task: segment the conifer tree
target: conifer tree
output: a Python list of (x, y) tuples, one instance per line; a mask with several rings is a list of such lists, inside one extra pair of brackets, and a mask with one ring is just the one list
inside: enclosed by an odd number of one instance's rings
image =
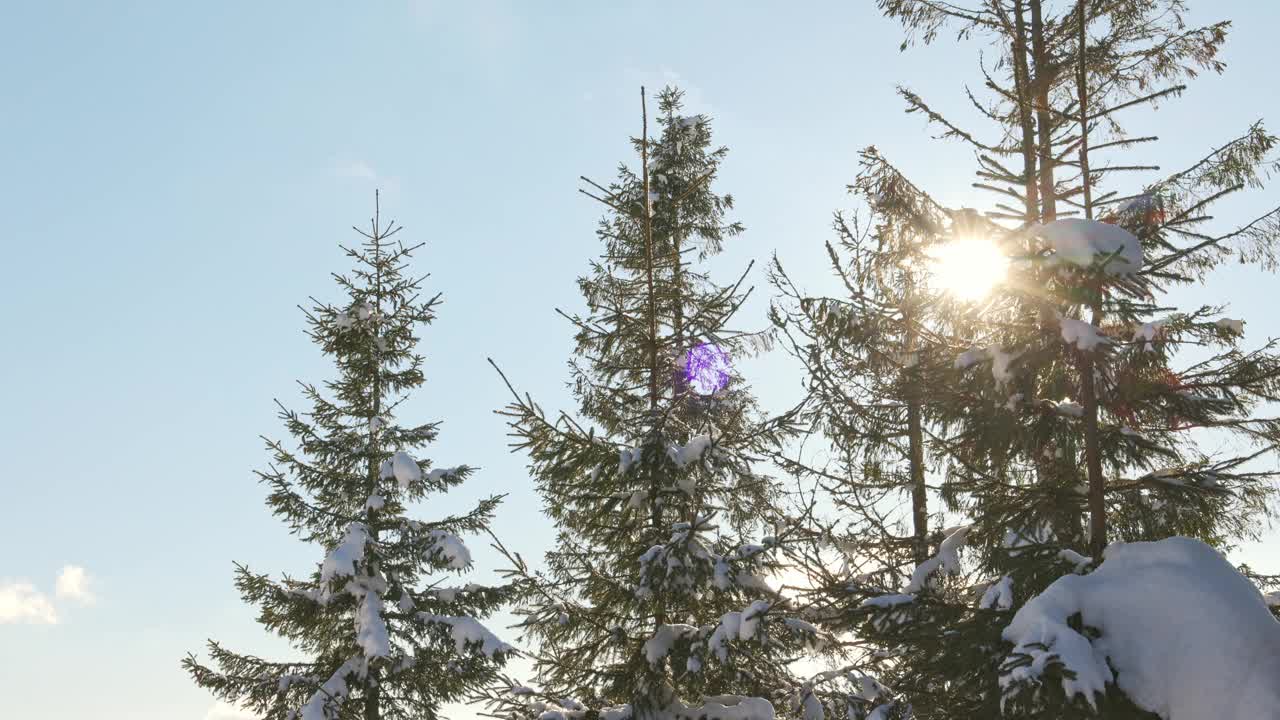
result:
[(947, 468), (940, 495), (966, 523), (948, 530), (934, 555), (916, 566), (905, 583), (892, 563), (838, 586), (825, 599), (827, 618), (839, 614), (883, 657), (885, 681), (912, 702), (918, 717), (1150, 717), (1113, 683), (1101, 697), (1069, 693), (1061, 679), (1077, 670), (1054, 646), (1008, 646), (1002, 635), (1014, 611), (1064, 573), (1086, 573), (1102, 561), (1105, 544), (1186, 535), (1222, 547), (1255, 535), (1275, 488), (1274, 459), (1280, 424), (1258, 411), (1280, 395), (1280, 356), (1274, 340), (1245, 349), (1244, 322), (1223, 316), (1220, 305), (1178, 310), (1166, 295), (1171, 286), (1206, 282), (1207, 272), (1231, 256), (1273, 269), (1280, 207), (1234, 228), (1213, 229), (1209, 207), (1224, 196), (1257, 184), (1274, 165), (1275, 138), (1257, 124), (1186, 170), (1147, 182), (1139, 192), (1121, 193), (1119, 171), (1156, 168), (1113, 161), (1108, 153), (1145, 146), (1156, 138), (1131, 137), (1120, 124), (1121, 110), (1181, 93), (1173, 82), (1200, 69), (1221, 70), (1216, 51), (1225, 38), (1226, 24), (1187, 28), (1181, 1), (1045, 4), (1034, 0), (989, 0), (969, 9), (925, 0), (885, 1), (880, 6), (928, 40), (950, 22), (963, 35), (985, 31), (1000, 55), (999, 73), (982, 70), (996, 100), (976, 103), (995, 124), (995, 142), (983, 142), (906, 92), (909, 105), (977, 149), (981, 185), (1018, 201), (987, 213), (984, 231), (1013, 260), (1002, 288), (948, 323), (957, 332), (932, 349), (948, 356), (919, 360), (923, 367), (953, 368), (951, 380), (931, 388), (928, 415), (936, 421), (934, 445)]
[[(1025, 228), (1082, 211), (1086, 219), (1117, 219), (1136, 210), (1153, 220), (1162, 201), (1157, 192), (1122, 197), (1114, 191), (1103, 194), (1090, 191), (1101, 182), (1113, 183), (1117, 173), (1158, 170), (1158, 166), (1117, 162), (1110, 154), (1157, 140), (1152, 136), (1131, 136), (1119, 119), (1124, 111), (1175, 97), (1186, 89), (1179, 81), (1205, 70), (1221, 72), (1225, 66), (1217, 57), (1230, 23), (1191, 26), (1185, 21), (1186, 3), (1180, 0), (1109, 3), (991, 0), (969, 7), (923, 0), (886, 0), (880, 4), (887, 15), (901, 20), (908, 31), (907, 43), (918, 37), (930, 42), (943, 26), (954, 27), (962, 37), (978, 32), (992, 38), (1001, 59), (992, 69), (983, 68), (984, 82), (993, 92), (990, 102), (968, 95), (983, 116), (996, 124), (995, 140), (985, 141), (933, 110), (923, 99), (906, 89), (901, 90), (911, 112), (922, 112), (944, 129), (944, 136), (962, 139), (974, 149), (979, 166), (977, 186), (1018, 202), (1017, 207), (1000, 202), (987, 217), (1018, 222)], [(1095, 554), (1105, 545), (1106, 508), (1091, 352), (1077, 356), (1088, 481), (1092, 547)], [(1241, 176), (1223, 183), (1224, 192), (1233, 192), (1246, 176), (1255, 175), (1271, 146), (1270, 136), (1257, 125), (1222, 149)], [(1276, 219), (1267, 215), (1242, 238), (1244, 258), (1269, 263), (1268, 251), (1254, 238)], [(1194, 274), (1217, 262), (1198, 246), (1188, 264)], [(1098, 327), (1104, 320), (1102, 308), (1089, 305), (1087, 321)], [(1102, 28), (1092, 39), (1086, 29), (1095, 24)], [(1174, 223), (1168, 230), (1177, 234), (1189, 229)]]
[(452, 586), (451, 579), (471, 567), (471, 556), (459, 534), (486, 532), (500, 497), (486, 498), (468, 513), (429, 521), (409, 519), (408, 505), (461, 484), (473, 472), (468, 466), (434, 467), (418, 453), (437, 436), (439, 423), (401, 424), (395, 417), (409, 393), (423, 384), (423, 358), (417, 351), (418, 329), (433, 320), (440, 296), (421, 297), (422, 278), (406, 274), (410, 257), (417, 248), (393, 239), (401, 228), (375, 215), (359, 246), (345, 250), (355, 266), (349, 274), (334, 275), (343, 298), (334, 304), (315, 300), (306, 314), (310, 337), (335, 364), (336, 377), (320, 385), (302, 384), (311, 411), (303, 413), (281, 407), (280, 416), (293, 442), (266, 441), (275, 462), (258, 476), (271, 490), (267, 503), (301, 540), (324, 547), (324, 561), (305, 577), (271, 577), (237, 564), (236, 586), (245, 601), (259, 608), (258, 623), (287, 640), (306, 659), (270, 661), (209, 642), (210, 666), (190, 654), (182, 663), (197, 684), (270, 720), (411, 719), (437, 718), (442, 704), (462, 699), (493, 680), (500, 665), (514, 650), (477, 621), (503, 604), (507, 590), (476, 585)]
[[(868, 226), (857, 217), (837, 212), (833, 224), (839, 242), (825, 244), (831, 267), (847, 295), (843, 297), (810, 296), (792, 280), (775, 256), (770, 278), (780, 294), (771, 307), (771, 319), (804, 367), (808, 393), (802, 417), (820, 431), (834, 451), (835, 462), (819, 470), (790, 457), (780, 459), (791, 472), (815, 478), (851, 528), (844, 532), (857, 536), (859, 554), (886, 567), (930, 556), (929, 510), (927, 481), (928, 461), (936, 458), (937, 450), (929, 447), (930, 425), (936, 425), (928, 398), (938, 393), (937, 384), (948, 382), (948, 366), (933, 367), (949, 345), (946, 296), (927, 285), (931, 254), (956, 232), (952, 225), (972, 223), (965, 213), (955, 218), (906, 179), (872, 147), (861, 152), (861, 171), (850, 189), (874, 208), (874, 225)], [(897, 534), (894, 510), (881, 501), (901, 489), (910, 493), (910, 536)], [(812, 568), (823, 574), (824, 562)]]
[[(814, 718), (824, 702), (819, 694), (849, 681), (848, 674), (805, 685), (791, 677), (787, 665), (825, 638), (810, 624), (788, 614), (786, 602), (767, 582), (779, 569), (778, 551), (793, 530), (785, 525), (754, 543), (750, 537), (770, 530), (772, 481), (753, 469), (758, 457), (776, 448), (791, 426), (787, 417), (762, 422), (743, 382), (727, 359), (743, 352), (751, 336), (726, 329), (745, 295), (740, 280), (730, 287), (715, 285), (693, 257), (711, 255), (738, 227), (723, 220), (731, 202), (709, 190), (725, 150), (712, 150), (709, 118), (680, 116), (680, 93), (668, 89), (659, 97), (659, 137), (650, 139), (646, 121), (635, 143), (640, 169), (620, 168), (617, 180), (588, 192), (609, 208), (597, 231), (604, 253), (580, 282), (588, 312), (569, 316), (577, 331), (572, 385), (579, 412), (548, 417), (532, 399), (518, 395), (507, 410), (516, 446), (529, 454), (531, 471), (558, 532), (544, 570), (535, 571), (513, 552), (522, 630), (533, 646), (537, 690), (513, 682), (486, 695), (494, 714), (514, 718), (727, 718), (757, 720), (794, 709)], [(851, 717), (883, 697), (875, 687), (839, 691)]]

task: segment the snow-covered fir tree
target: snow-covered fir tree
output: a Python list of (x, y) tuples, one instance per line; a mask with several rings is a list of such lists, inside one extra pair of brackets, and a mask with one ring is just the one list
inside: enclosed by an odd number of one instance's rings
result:
[(754, 469), (760, 457), (775, 450), (791, 427), (787, 418), (763, 422), (729, 359), (745, 351), (750, 337), (726, 329), (745, 294), (739, 285), (717, 286), (699, 264), (738, 228), (722, 217), (731, 203), (709, 189), (725, 151), (712, 149), (709, 117), (680, 115), (680, 93), (669, 89), (660, 96), (659, 137), (650, 138), (647, 125), (635, 143), (640, 168), (621, 167), (617, 181), (588, 192), (610, 208), (598, 229), (603, 255), (580, 282), (588, 312), (570, 317), (578, 333), (572, 384), (579, 411), (548, 417), (532, 399), (518, 394), (507, 411), (517, 447), (527, 453), (537, 486), (558, 529), (556, 547), (537, 571), (512, 552), (523, 634), (532, 645), (536, 682), (497, 688), (487, 696), (493, 714), (513, 718), (688, 718), (764, 720), (792, 712), (821, 718), (823, 697), (854, 719), (887, 703), (887, 694), (872, 680), (846, 671), (804, 682), (792, 677), (787, 665), (828, 639), (791, 610), (770, 579), (779, 571), (779, 551), (795, 528), (771, 522), (772, 481)]
[[(968, 8), (946, 3), (900, 0), (881, 6), (927, 40), (944, 27), (991, 38), (1002, 62), (983, 71), (996, 98), (980, 107), (996, 127), (992, 141), (944, 117), (907, 92), (908, 105), (976, 149), (982, 185), (1018, 202), (998, 207), (967, 230), (986, 234), (1012, 259), (1003, 285), (950, 324), (968, 337), (939, 338), (946, 356), (918, 361), (927, 368), (952, 367), (952, 381), (931, 386), (927, 415), (935, 420), (946, 475), (938, 477), (940, 496), (959, 523), (945, 530), (934, 554), (912, 568), (892, 564), (861, 573), (823, 598), (824, 620), (844, 614), (832, 629), (854, 629), (880, 659), (885, 681), (913, 703), (917, 717), (1144, 717), (1187, 718), (1192, 698), (1153, 678), (1155, 660), (1123, 651), (1135, 641), (1169, 648), (1162, 638), (1134, 635), (1132, 618), (1114, 609), (1139, 600), (1132, 587), (1101, 606), (1085, 600), (1084, 590), (1104, 599), (1126, 573), (1145, 573), (1149, 564), (1185, 563), (1216, 577), (1222, 562), (1201, 542), (1147, 542), (1183, 535), (1222, 549), (1257, 534), (1276, 486), (1275, 453), (1280, 424), (1261, 410), (1280, 396), (1280, 356), (1274, 340), (1246, 344), (1245, 324), (1221, 306), (1177, 308), (1168, 293), (1172, 286), (1211, 282), (1208, 272), (1230, 257), (1274, 268), (1280, 207), (1233, 227), (1215, 227), (1209, 210), (1220, 198), (1260, 182), (1275, 165), (1276, 139), (1257, 123), (1189, 168), (1123, 192), (1123, 170), (1154, 170), (1110, 155), (1156, 141), (1126, 134), (1119, 120), (1124, 109), (1181, 93), (1176, 81), (1201, 69), (1222, 70), (1217, 57), (1226, 25), (1188, 26), (1182, 2), (1052, 3), (1035, 0), (989, 0)], [(1280, 679), (1275, 662), (1241, 678), (1240, 692)], [(1206, 689), (1228, 687), (1217, 680), (1247, 664), (1223, 661), (1205, 680)], [(1150, 599), (1154, 621), (1141, 625), (1149, 632), (1175, 617), (1159, 599)], [(1261, 596), (1223, 588), (1231, 596), (1266, 613)], [(894, 213), (901, 200), (880, 208), (873, 199), (872, 212)], [(886, 533), (874, 529), (867, 541), (874, 547)], [(1223, 717), (1247, 717), (1247, 704)], [(1214, 649), (1239, 640), (1217, 636)]]
[(336, 304), (316, 301), (306, 313), (310, 336), (336, 367), (336, 377), (320, 385), (303, 384), (310, 411), (280, 410), (292, 442), (267, 441), (275, 463), (258, 474), (271, 491), (267, 503), (300, 539), (322, 546), (324, 558), (306, 577), (272, 577), (237, 564), (236, 586), (245, 601), (257, 607), (261, 626), (287, 640), (304, 659), (271, 661), (209, 642), (209, 666), (191, 654), (183, 663), (197, 684), (270, 720), (379, 720), (437, 718), (442, 704), (463, 699), (489, 683), (513, 649), (478, 622), (505, 602), (506, 589), (459, 583), (457, 578), (471, 567), (471, 554), (459, 535), (485, 532), (500, 498), (488, 497), (468, 513), (426, 521), (409, 518), (409, 505), (459, 485), (473, 472), (468, 466), (434, 467), (420, 452), (437, 437), (439, 423), (409, 424), (397, 421), (398, 410), (412, 391), (424, 383), (423, 358), (417, 351), (419, 328), (432, 321), (440, 296), (421, 297), (422, 278), (406, 273), (413, 250), (393, 238), (400, 228), (375, 216), (360, 245), (345, 250), (355, 266), (349, 274), (334, 275), (343, 297)]

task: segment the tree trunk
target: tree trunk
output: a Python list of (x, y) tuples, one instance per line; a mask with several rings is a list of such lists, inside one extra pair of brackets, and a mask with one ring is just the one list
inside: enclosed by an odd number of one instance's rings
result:
[(1056, 217), (1056, 193), (1054, 177), (1055, 162), (1052, 141), (1053, 127), (1052, 116), (1049, 109), (1049, 94), (1053, 81), (1053, 71), (1046, 47), (1041, 4), (1041, 0), (1029, 0), (1032, 19), (1032, 45), (1034, 74), (1033, 87), (1037, 125), (1039, 137), (1039, 193), (1042, 207), (1041, 222), (1052, 222)]
[(1037, 167), (1036, 130), (1033, 114), (1034, 97), (1031, 91), (1031, 82), (1027, 59), (1027, 31), (1024, 18), (1025, 9), (1022, 0), (1014, 0), (1014, 13), (1013, 64), (1015, 92), (1018, 103), (1019, 124), (1022, 132), (1022, 142), (1025, 219), (1023, 224), (1032, 225), (1040, 218)]
[(925, 479), (921, 423), (919, 402), (914, 399), (908, 403), (908, 425), (914, 532), (915, 543), (914, 554), (917, 564), (926, 560), (929, 556), (927, 490)]
[[(1106, 532), (1105, 486), (1101, 463), (1101, 458), (1098, 434), (1098, 404), (1095, 385), (1095, 365), (1093, 352), (1084, 352), (1080, 366), (1082, 377), (1082, 398), (1084, 409), (1083, 421), (1086, 451), (1086, 462), (1089, 489), (1088, 502), (1090, 517), (1090, 550), (1095, 560), (1100, 559), (1102, 551), (1106, 546)], [(1095, 324), (1099, 315), (1095, 314)]]
[[(648, 389), (649, 409), (651, 418), (656, 417), (659, 398), (658, 331), (657, 317), (658, 313), (654, 277), (655, 272), (649, 174), (647, 120), (647, 106), (644, 87), (641, 87), (642, 113), (641, 157), (642, 163), (642, 196), (641, 200), (642, 226), (645, 244), (649, 358)], [(662, 535), (662, 511), (659, 503), (661, 487), (657, 473), (651, 473), (649, 496), (651, 530), (656, 538)], [(659, 600), (655, 609), (655, 627), (666, 625), (665, 613)]]
[[(906, 392), (909, 451), (909, 465), (912, 499), (912, 509), (914, 536), (913, 556), (917, 564), (925, 561), (929, 556), (927, 485), (925, 481), (923, 444), (918, 375), (913, 366), (906, 371), (909, 384)], [(916, 351), (917, 337), (912, 306), (914, 302), (913, 285), (908, 282), (903, 317), (905, 329), (904, 354), (909, 360)]]
[[(1095, 560), (1100, 560), (1107, 541), (1105, 497), (1105, 482), (1102, 472), (1098, 428), (1098, 402), (1095, 384), (1095, 356), (1091, 351), (1083, 354), (1081, 366), (1084, 413), (1084, 429), (1089, 490), (1088, 504), (1090, 515), (1090, 550)], [(1088, 152), (1088, 92), (1085, 56), (1087, 41), (1084, 0), (1078, 0), (1077, 9), (1078, 39), (1077, 68), (1077, 82), (1079, 106), (1080, 143), (1079, 158), (1081, 168), (1084, 212), (1086, 218), (1092, 219), (1093, 214)], [(1101, 303), (1095, 300), (1092, 309), (1092, 324), (1098, 327), (1102, 321)]]
[(363, 720), (381, 720), (380, 705), (380, 686), (371, 684), (377, 682), (377, 675), (376, 671), (371, 670), (367, 682), (370, 684), (364, 707)]
[[(380, 453), (376, 451), (378, 434), (374, 427), (373, 419), (381, 415), (381, 360), (374, 345), (375, 358), (372, 387), (372, 408), (368, 426), (370, 448), (375, 451), (370, 453), (367, 470), (369, 481), (369, 496), (377, 493), (377, 484), (380, 478)], [(375, 215), (373, 231), (375, 260), (378, 264), (375, 281), (375, 305), (374, 309), (375, 327), (379, 327), (382, 322), (382, 312), (381, 251), (382, 229), (380, 225), (380, 197), (375, 193)], [(363, 720), (381, 720), (380, 704), (381, 693), (376, 669), (370, 669), (367, 680), (367, 693), (364, 707)], [(368, 522), (368, 531), (371, 541), (377, 542), (377, 529), (372, 522)]]

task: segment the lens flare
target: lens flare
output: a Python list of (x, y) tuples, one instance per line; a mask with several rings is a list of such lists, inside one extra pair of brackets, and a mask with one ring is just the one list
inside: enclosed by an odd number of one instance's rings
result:
[(699, 395), (711, 395), (719, 391), (728, 383), (730, 376), (730, 366), (727, 354), (716, 345), (708, 343), (700, 343), (687, 351), (684, 360), (684, 378), (687, 386)]
[(1009, 260), (995, 243), (982, 238), (962, 237), (933, 248), (930, 254), (929, 270), (936, 286), (959, 299), (973, 302), (984, 297), (1005, 278)]

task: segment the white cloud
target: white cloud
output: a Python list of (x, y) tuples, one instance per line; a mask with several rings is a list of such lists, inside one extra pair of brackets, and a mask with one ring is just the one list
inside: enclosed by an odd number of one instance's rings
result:
[[(0, 624), (56, 624), (60, 621), (58, 611), (51, 598), (26, 579), (0, 582)], [(60, 601), (72, 601), (81, 605), (91, 605), (96, 599), (89, 588), (91, 583), (89, 575), (83, 567), (68, 564), (61, 571), (55, 582), (54, 597)]]
[(83, 567), (72, 565), (66, 565), (62, 570), (56, 581), (55, 590), (55, 596), (60, 599), (66, 599), (73, 600), (82, 605), (91, 605), (96, 599), (89, 589), (90, 580), (87, 573)]
[(204, 720), (258, 720), (256, 716), (245, 710), (224, 701), (219, 701), (210, 708), (204, 717)]
[(46, 595), (39, 591), (29, 582), (22, 580), (0, 584), (0, 624), (56, 624), (58, 620), (56, 610)]

